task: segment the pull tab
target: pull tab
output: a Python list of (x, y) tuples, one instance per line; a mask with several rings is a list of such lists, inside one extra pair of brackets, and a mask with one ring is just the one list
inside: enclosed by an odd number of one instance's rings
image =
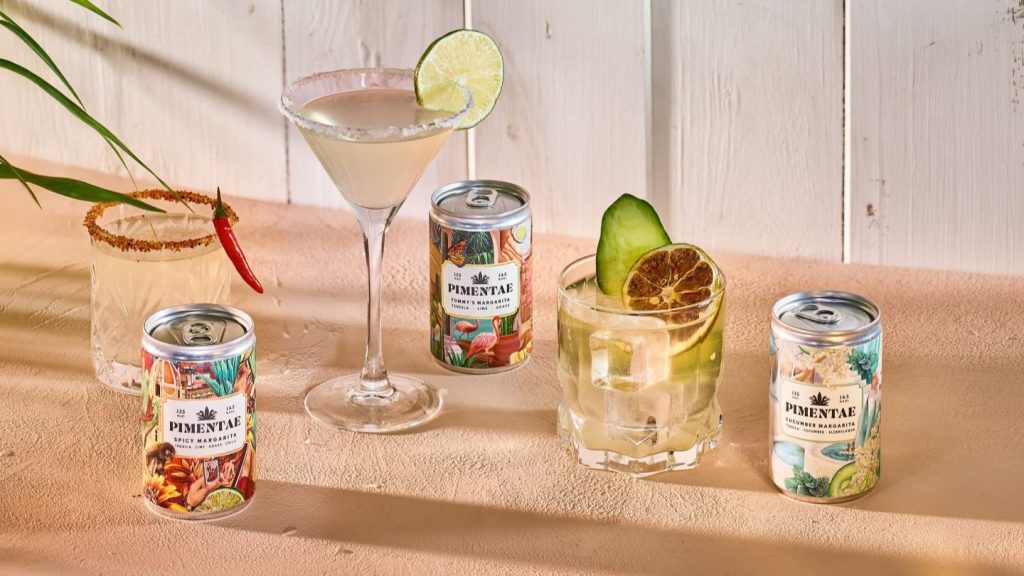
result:
[(796, 313), (796, 316), (815, 323), (829, 325), (838, 323), (843, 317), (841, 313), (833, 309), (827, 307), (814, 304), (807, 304), (799, 309)]
[(473, 188), (468, 193), (465, 202), (468, 206), (475, 207), (490, 207), (494, 205), (498, 197), (498, 192), (492, 189), (480, 188)]
[(213, 343), (214, 337), (210, 334), (213, 330), (213, 326), (207, 322), (203, 321), (194, 321), (184, 325), (182, 328), (183, 341), (187, 344), (201, 345)]

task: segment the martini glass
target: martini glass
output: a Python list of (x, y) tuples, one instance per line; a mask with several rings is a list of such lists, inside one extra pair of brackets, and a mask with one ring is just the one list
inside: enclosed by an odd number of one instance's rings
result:
[(464, 90), (464, 107), (456, 113), (424, 110), (416, 103), (412, 70), (374, 68), (341, 70), (312, 75), (287, 86), (278, 108), (295, 125), (354, 212), (362, 228), (368, 276), (368, 330), (363, 372), (326, 381), (310, 391), (305, 400), (306, 410), (316, 421), (357, 432), (388, 432), (411, 428), (433, 418), (441, 410), (442, 398), (434, 387), (408, 376), (387, 373), (382, 354), (380, 310), (383, 248), (387, 228), (421, 175), (459, 122), (473, 105), (469, 90)]

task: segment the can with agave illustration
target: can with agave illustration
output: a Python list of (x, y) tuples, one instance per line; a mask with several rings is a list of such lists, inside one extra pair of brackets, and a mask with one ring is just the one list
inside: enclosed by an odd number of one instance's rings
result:
[(532, 274), (531, 270), (532, 230), (529, 194), (522, 188), (510, 183), (492, 180), (472, 180), (449, 184), (433, 192), (430, 218), (431, 354), (441, 365), (455, 371), (480, 374), (506, 371), (523, 365), (532, 351)]
[(254, 496), (256, 431), (255, 412), (255, 337), (252, 318), (238, 309), (210, 304), (189, 304), (160, 310), (145, 320), (142, 340), (143, 371), (142, 376), (144, 459), (144, 496), (147, 507), (158, 515), (185, 520), (209, 520), (234, 514), (249, 504)]
[(881, 335), (880, 309), (867, 299), (851, 293), (827, 291), (793, 294), (778, 301), (773, 308), (770, 347), (772, 371), (770, 385), (771, 433), (770, 474), (775, 485), (788, 496), (813, 503), (840, 503), (863, 496), (875, 486), (880, 474)]

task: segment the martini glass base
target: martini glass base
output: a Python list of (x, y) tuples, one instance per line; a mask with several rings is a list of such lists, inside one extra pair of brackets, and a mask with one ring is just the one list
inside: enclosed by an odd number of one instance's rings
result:
[(350, 431), (368, 433), (383, 433), (401, 431), (418, 426), (437, 416), (441, 409), (443, 400), (437, 389), (417, 379), (408, 376), (389, 374), (388, 379), (394, 389), (388, 397), (365, 392), (362, 388), (360, 374), (353, 374), (324, 382), (309, 392), (305, 399), (305, 409), (310, 416), (321, 423)]

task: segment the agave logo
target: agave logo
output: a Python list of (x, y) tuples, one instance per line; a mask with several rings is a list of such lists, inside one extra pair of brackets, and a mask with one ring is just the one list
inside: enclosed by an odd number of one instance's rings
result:
[(810, 406), (828, 406), (829, 402), (829, 398), (825, 396), (820, 392), (815, 395), (810, 396)]
[(202, 410), (196, 413), (197, 419), (200, 421), (210, 421), (216, 419), (217, 411), (207, 407)]
[(477, 285), (485, 285), (489, 284), (489, 277), (481, 271), (471, 277), (472, 284)]

